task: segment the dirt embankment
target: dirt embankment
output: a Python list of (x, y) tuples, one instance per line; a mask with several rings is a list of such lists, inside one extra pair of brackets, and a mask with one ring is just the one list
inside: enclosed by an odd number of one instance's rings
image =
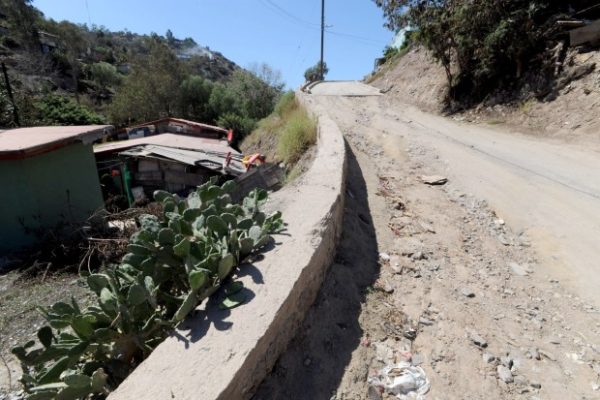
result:
[[(557, 78), (556, 82), (558, 89), (554, 95), (548, 95), (542, 99), (538, 99), (525, 91), (517, 97), (524, 100), (508, 102), (503, 101), (503, 95), (491, 96), (480, 104), (472, 109), (454, 114), (453, 118), (475, 123), (509, 126), (525, 133), (538, 136), (555, 137), (576, 142), (600, 141), (600, 51), (580, 52), (576, 49), (570, 49), (566, 57), (563, 70)], [(443, 101), (447, 89), (446, 76), (441, 65), (423, 48), (415, 48), (402, 57), (383, 67), (370, 84), (386, 91), (405, 103), (415, 105), (424, 111), (442, 113), (444, 108)]]

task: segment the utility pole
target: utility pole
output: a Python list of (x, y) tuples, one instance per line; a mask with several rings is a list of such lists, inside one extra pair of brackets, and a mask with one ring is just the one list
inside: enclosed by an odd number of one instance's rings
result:
[(320, 72), (319, 70), (321, 80), (324, 80), (324, 44), (325, 22), (325, 0), (322, 0), (322, 7), (321, 28), (321, 44), (320, 65)]

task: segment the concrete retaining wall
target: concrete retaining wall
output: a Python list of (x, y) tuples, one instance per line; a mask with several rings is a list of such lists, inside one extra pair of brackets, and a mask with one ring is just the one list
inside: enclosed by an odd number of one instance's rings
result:
[[(336, 124), (325, 116), (319, 116), (318, 150), (312, 166), (297, 182), (272, 195), (269, 208), (281, 210), (289, 228), (286, 234), (276, 236), (277, 244), (263, 259), (241, 269), (241, 277), (249, 300), (240, 307), (229, 311), (219, 310), (215, 303), (204, 304), (170, 337), (151, 354), (109, 398), (110, 400), (151, 399), (229, 400), (249, 398), (285, 349), (315, 298), (334, 255), (342, 224), (346, 159), (344, 139)], [(299, 94), (301, 102), (310, 108), (310, 100)]]

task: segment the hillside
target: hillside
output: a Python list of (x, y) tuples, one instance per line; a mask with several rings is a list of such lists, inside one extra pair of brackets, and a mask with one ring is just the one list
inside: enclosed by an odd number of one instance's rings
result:
[(600, 95), (600, 73), (597, 68), (600, 64), (600, 51), (577, 49), (570, 49), (565, 58), (565, 67), (556, 78), (559, 88), (553, 95), (539, 98), (531, 91), (524, 90), (516, 94), (501, 90), (469, 108), (449, 113), (446, 104), (447, 82), (444, 70), (424, 47), (416, 46), (407, 52), (398, 56), (383, 66), (371, 79), (371, 84), (390, 93), (402, 102), (415, 105), (423, 110), (443, 114), (450, 114), (454, 119), (490, 125), (509, 125), (531, 135), (552, 136), (581, 141), (600, 141)]
[[(220, 53), (198, 44), (192, 38), (178, 39), (169, 31), (163, 36), (157, 34), (141, 35), (127, 31), (112, 32), (103, 27), (79, 25), (66, 21), (58, 22), (44, 17), (42, 13), (33, 6), (31, 0), (0, 0), (0, 56), (5, 64), (19, 112), (22, 125), (54, 124), (68, 121), (56, 121), (49, 117), (47, 108), (66, 107), (80, 122), (95, 122), (96, 118), (112, 123), (109, 107), (120, 87), (138, 64), (146, 64), (151, 56), (153, 43), (161, 43), (173, 57), (182, 80), (187, 76), (200, 77), (210, 82), (225, 82), (241, 68)], [(0, 87), (0, 126), (8, 127), (17, 125), (15, 119), (5, 83), (3, 78)]]

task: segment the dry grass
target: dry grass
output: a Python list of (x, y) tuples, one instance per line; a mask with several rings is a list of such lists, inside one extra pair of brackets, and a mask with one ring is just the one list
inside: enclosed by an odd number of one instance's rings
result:
[(264, 154), (269, 162), (284, 162), (290, 171), (310, 146), (316, 143), (317, 135), (316, 121), (303, 109), (296, 99), (293, 92), (285, 93), (276, 106), (274, 112), (268, 117), (260, 121), (257, 128), (242, 141), (241, 147), (244, 153), (254, 153), (258, 152)]
[(309, 147), (316, 143), (317, 135), (317, 130), (316, 121), (310, 117), (305, 109), (299, 108), (289, 114), (284, 128), (279, 137), (277, 152), (286, 164), (291, 165), (295, 164)]

